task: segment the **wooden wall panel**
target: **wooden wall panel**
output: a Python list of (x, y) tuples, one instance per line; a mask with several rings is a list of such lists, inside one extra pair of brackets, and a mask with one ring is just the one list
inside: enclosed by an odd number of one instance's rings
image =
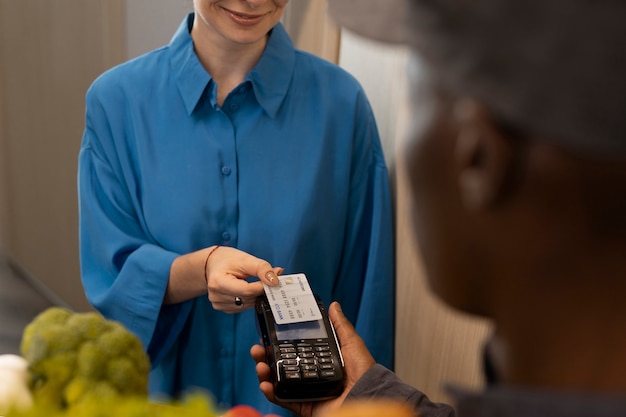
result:
[[(7, 163), (3, 162), (7, 154), (4, 125), (3, 118), (4, 114), (2, 96), (3, 98), (3, 88), (2, 84), (3, 76), (3, 70), (1, 62), (3, 56), (2, 41), (2, 35), (0, 35), (0, 252), (6, 253), (8, 245), (8, 205), (7, 184), (7, 180), (6, 176), (7, 172)], [(1, 5), (0, 6), (0, 16), (2, 12)]]
[(4, 179), (5, 218), (3, 227), (6, 252), (30, 275), (35, 277), (67, 303), (79, 309), (88, 308), (80, 285), (77, 240), (77, 208), (76, 185), (77, 155), (84, 125), (84, 94), (96, 75), (124, 58), (122, 0), (59, 0), (51, 1), (29, 0), (0, 0), (0, 103), (2, 126), (1, 162)]
[(339, 54), (340, 30), (326, 12), (327, 4), (327, 0), (293, 0), (288, 5), (283, 18), (283, 22), (294, 43), (297, 48), (310, 52), (331, 62), (337, 63)]

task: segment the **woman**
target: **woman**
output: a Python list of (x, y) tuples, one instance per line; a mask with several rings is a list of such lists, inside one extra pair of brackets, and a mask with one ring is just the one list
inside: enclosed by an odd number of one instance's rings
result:
[(265, 413), (285, 411), (270, 404), (257, 389), (257, 376), (249, 364), (248, 347), (258, 340), (251, 306), (264, 289), (256, 277), (271, 285), (280, 272), (306, 274), (315, 293), (327, 304), (337, 298), (379, 361), (391, 366), (393, 351), (393, 238), (388, 180), (375, 122), (365, 94), (356, 81), (336, 66), (294, 48), (279, 20), (288, 1), (195, 0), (193, 13), (185, 18), (169, 45), (109, 70), (95, 81), (87, 94), (86, 125), (79, 160), (80, 240), (82, 277), (88, 300), (106, 317), (119, 320), (141, 337), (153, 363), (150, 386), (151, 394), (177, 396), (197, 386), (209, 390), (219, 403), (228, 406), (247, 402)]

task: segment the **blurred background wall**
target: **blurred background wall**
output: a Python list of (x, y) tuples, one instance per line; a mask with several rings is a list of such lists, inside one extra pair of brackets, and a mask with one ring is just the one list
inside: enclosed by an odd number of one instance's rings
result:
[[(190, 0), (0, 0), (0, 250), (31, 280), (46, 290), (52, 298), (77, 310), (89, 310), (80, 282), (78, 259), (76, 181), (77, 155), (84, 125), (84, 94), (94, 78), (113, 65), (167, 43), (187, 12), (193, 8)], [(297, 46), (343, 66), (363, 84), (376, 115), (395, 194), (397, 243), (397, 297), (396, 370), (402, 378), (427, 392), (436, 400), (449, 400), (443, 386), (447, 381), (477, 388), (483, 384), (480, 372), (480, 350), (491, 329), (489, 323), (451, 311), (436, 300), (427, 288), (411, 234), (406, 180), (403, 174), (402, 145), (408, 119), (405, 68), (409, 52), (402, 47), (378, 44), (338, 29), (325, 13), (326, 0), (291, 0), (283, 21)]]
[(1, 246), (6, 254), (20, 266), (26, 274), (39, 280), (59, 299), (80, 309), (88, 308), (80, 287), (78, 272), (77, 245), (76, 159), (83, 127), (84, 94), (91, 81), (104, 69), (124, 59), (123, 2), (119, 0), (94, 1), (60, 0), (51, 1), (29, 0), (0, 0), (0, 180)]

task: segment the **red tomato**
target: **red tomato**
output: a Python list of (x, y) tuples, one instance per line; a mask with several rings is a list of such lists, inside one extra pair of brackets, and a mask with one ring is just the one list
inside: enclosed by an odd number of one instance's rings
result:
[(253, 407), (246, 405), (236, 405), (227, 411), (222, 417), (263, 417), (263, 415)]

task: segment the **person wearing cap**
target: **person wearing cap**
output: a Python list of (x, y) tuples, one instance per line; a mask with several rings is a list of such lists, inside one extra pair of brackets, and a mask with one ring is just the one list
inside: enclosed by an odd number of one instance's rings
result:
[[(349, 400), (390, 397), (413, 405), (420, 416), (626, 416), (626, 134), (626, 37), (624, 33), (625, 1), (548, 0), (451, 0), (361, 1), (331, 0), (330, 11), (344, 27), (374, 39), (405, 43), (414, 51), (409, 70), (414, 118), (404, 155), (412, 193), (414, 229), (432, 290), (449, 305), (464, 312), (492, 319), (496, 330), (485, 347), (486, 388), (477, 392), (451, 387), (453, 406), (432, 403), (424, 393), (406, 384), (374, 361), (336, 302), (328, 309), (342, 347), (347, 376), (343, 396), (331, 401), (305, 404), (283, 404), (303, 415), (318, 415)], [(273, 393), (260, 345), (250, 351), (256, 361), (261, 390), (273, 401)]]
[(194, 12), (184, 18), (169, 44), (106, 71), (92, 85), (86, 95), (86, 123), (79, 158), (80, 250), (82, 278), (88, 301), (107, 318), (119, 321), (140, 337), (152, 361), (149, 392), (153, 398), (180, 398), (196, 388), (209, 392), (219, 408), (248, 403), (264, 414), (288, 412), (269, 402), (257, 388), (257, 379), (248, 354), (249, 347), (258, 340), (253, 308), (256, 298), (264, 292), (262, 284), (277, 285), (277, 273), (305, 273), (312, 289), (325, 303), (338, 298), (379, 361), (393, 366), (394, 290), (394, 242), (389, 178), (373, 112), (363, 89), (347, 71), (314, 55), (296, 49), (281, 22), (288, 0), (193, 0)]

